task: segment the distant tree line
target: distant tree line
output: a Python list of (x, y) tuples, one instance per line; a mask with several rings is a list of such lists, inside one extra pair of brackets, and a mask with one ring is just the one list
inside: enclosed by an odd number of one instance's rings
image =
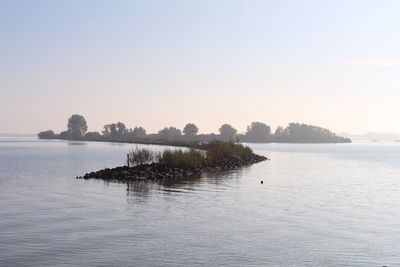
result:
[(41, 139), (83, 140), (92, 141), (146, 142), (156, 142), (160, 141), (169, 142), (209, 142), (214, 140), (229, 141), (236, 141), (252, 143), (267, 143), (271, 142), (288, 143), (350, 143), (350, 139), (338, 136), (327, 129), (321, 127), (297, 123), (291, 123), (285, 128), (279, 126), (272, 134), (271, 127), (262, 122), (252, 122), (247, 128), (245, 134), (239, 134), (235, 128), (228, 124), (223, 124), (219, 129), (219, 134), (199, 134), (199, 129), (194, 123), (189, 123), (181, 130), (175, 127), (166, 127), (162, 129), (157, 133), (152, 134), (148, 134), (143, 127), (127, 128), (125, 124), (121, 122), (106, 124), (101, 132), (88, 132), (87, 122), (83, 116), (75, 114), (70, 117), (68, 121), (66, 130), (58, 134), (51, 130), (41, 132), (37, 135)]

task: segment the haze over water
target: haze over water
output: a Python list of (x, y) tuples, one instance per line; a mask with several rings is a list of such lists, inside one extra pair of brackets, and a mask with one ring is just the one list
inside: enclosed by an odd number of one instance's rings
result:
[(395, 266), (400, 260), (400, 249), (397, 245), (400, 234), (400, 179), (400, 144), (366, 143), (313, 145), (279, 144), (250, 145), (256, 152), (272, 159), (240, 170), (223, 173), (204, 174), (198, 177), (161, 184), (146, 182), (127, 185), (93, 180), (78, 180), (74, 177), (89, 171), (122, 165), (126, 154), (134, 145), (89, 142), (41, 141), (31, 138), (0, 138), (0, 265), (61, 266), (88, 265), (115, 266), (120, 265), (145, 266), (280, 266)]
[(131, 127), (142, 126), (149, 132), (156, 132), (165, 126), (183, 127), (188, 122), (196, 123), (202, 133), (216, 132), (222, 123), (229, 123), (242, 132), (253, 121), (265, 122), (274, 128), (296, 122), (318, 125), (336, 132), (361, 133), (372, 131), (400, 133), (397, 116), (400, 112), (399, 104), (400, 32), (399, 1), (344, 0), (330, 1), (308, 0), (245, 1), (241, 0), (219, 1), (181, 1), (177, 0), (119, 1), (48, 1), (21, 1), (0, 1), (0, 93), (0, 114), (13, 114), (0, 116), (0, 133), (37, 133), (51, 128), (57, 132), (65, 130), (65, 121), (72, 114), (81, 114), (90, 122), (89, 131), (98, 131), (107, 123), (122, 121)]

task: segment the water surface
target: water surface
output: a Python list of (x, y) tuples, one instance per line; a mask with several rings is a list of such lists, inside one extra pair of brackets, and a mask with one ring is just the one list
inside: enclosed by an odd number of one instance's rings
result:
[[(189, 179), (179, 179), (161, 184), (149, 182), (126, 184), (74, 179), (86, 172), (124, 164), (126, 154), (134, 145), (90, 142), (44, 141), (29, 138), (0, 138), (0, 266), (68, 266), (85, 265), (108, 266), (319, 266), (399, 266), (400, 260), (399, 236), (400, 232), (400, 144), (367, 143), (316, 145), (274, 144), (252, 145), (255, 152), (270, 157), (271, 161), (263, 162), (241, 170), (203, 175)], [(164, 148), (151, 146), (158, 150)]]

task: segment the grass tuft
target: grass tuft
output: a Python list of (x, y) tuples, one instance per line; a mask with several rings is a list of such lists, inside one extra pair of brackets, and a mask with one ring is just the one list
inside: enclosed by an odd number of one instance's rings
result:
[(201, 167), (205, 165), (206, 161), (205, 153), (201, 150), (191, 149), (187, 150), (177, 149), (173, 150), (167, 149), (160, 153), (157, 158), (158, 162), (170, 165), (174, 167), (187, 168), (197, 168)]
[(129, 152), (129, 161), (132, 166), (144, 164), (153, 162), (155, 160), (155, 156), (154, 152), (148, 149), (144, 148), (139, 148), (137, 145), (134, 149)]

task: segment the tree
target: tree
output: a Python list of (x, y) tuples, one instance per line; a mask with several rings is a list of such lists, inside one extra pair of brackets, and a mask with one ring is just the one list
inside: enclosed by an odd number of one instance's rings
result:
[(55, 131), (49, 130), (45, 131), (43, 131), (38, 134), (38, 138), (41, 139), (53, 139), (57, 138), (57, 135), (53, 132)]
[(233, 140), (236, 134), (237, 134), (237, 130), (230, 125), (228, 124), (224, 124), (219, 128), (220, 136), (225, 140)]
[(118, 122), (116, 125), (117, 128), (117, 132), (119, 136), (124, 136), (127, 132), (127, 130), (125, 124), (121, 122)]
[(195, 124), (191, 123), (189, 123), (184, 127), (183, 132), (185, 136), (189, 136), (193, 137), (193, 136), (197, 135), (199, 129), (198, 128)]
[(160, 130), (158, 134), (161, 139), (170, 140), (178, 140), (182, 135), (182, 131), (174, 127), (166, 127), (161, 130)]
[(253, 142), (266, 142), (271, 133), (271, 129), (270, 126), (266, 125), (265, 123), (259, 122), (252, 122), (250, 126), (247, 127), (246, 137), (248, 141)]
[(70, 138), (77, 139), (81, 138), (87, 131), (88, 128), (87, 125), (85, 118), (83, 116), (76, 114), (75, 114), (71, 116), (68, 121), (68, 129), (67, 131)]
[(124, 123), (120, 122), (116, 122), (118, 123), (113, 123), (104, 125), (103, 129), (105, 129), (102, 132), (103, 136), (110, 137), (121, 137), (127, 134), (128, 131)]
[(146, 130), (142, 127), (135, 127), (133, 130), (133, 136), (136, 138), (142, 138), (146, 136)]
[(282, 126), (278, 126), (276, 130), (275, 129), (275, 134), (273, 134), (277, 137), (280, 136), (284, 134), (284, 130)]
[(59, 134), (59, 138), (63, 140), (66, 140), (70, 138), (68, 131), (64, 131)]
[(285, 129), (282, 138), (281, 136), (281, 141), (289, 142), (314, 143), (320, 143), (351, 142), (351, 140), (349, 139), (337, 136), (336, 134), (327, 129), (322, 127), (304, 124), (296, 123), (290, 123)]
[(110, 131), (110, 135), (113, 137), (117, 136), (118, 133), (117, 128), (117, 124), (115, 123), (113, 123), (109, 125)]
[(105, 124), (107, 125), (104, 125), (102, 133), (103, 136), (107, 136), (106, 137), (111, 135), (110, 124)]
[(99, 132), (87, 132), (85, 135), (85, 139), (88, 140), (100, 140), (101, 138), (101, 136)]

